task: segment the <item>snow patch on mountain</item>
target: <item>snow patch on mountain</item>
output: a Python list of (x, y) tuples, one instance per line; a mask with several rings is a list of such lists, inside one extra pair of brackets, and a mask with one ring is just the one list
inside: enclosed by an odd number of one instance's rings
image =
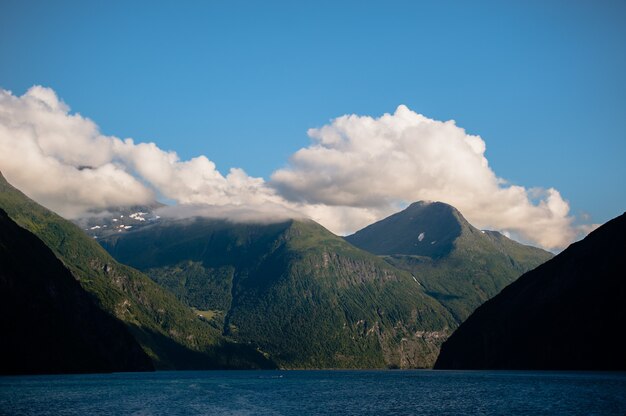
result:
[(130, 214), (129, 217), (135, 220), (140, 221), (145, 221), (147, 220), (143, 217), (148, 214), (145, 212), (137, 212)]

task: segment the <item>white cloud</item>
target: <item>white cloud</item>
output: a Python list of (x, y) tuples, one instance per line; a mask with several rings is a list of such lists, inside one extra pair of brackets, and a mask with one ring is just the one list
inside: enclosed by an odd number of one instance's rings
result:
[(152, 143), (135, 143), (131, 140), (102, 135), (95, 123), (79, 114), (71, 114), (68, 106), (60, 101), (52, 89), (34, 86), (19, 98), (8, 91), (0, 90), (0, 169), (9, 181), (32, 198), (68, 218), (75, 218), (92, 209), (150, 203), (159, 195), (183, 203), (200, 203), (218, 205), (253, 205), (268, 202), (280, 202), (281, 198), (266, 186), (263, 179), (249, 177), (242, 169), (232, 169), (227, 176), (220, 175), (213, 162), (202, 156), (182, 162), (175, 152), (165, 152)]
[[(23, 97), (16, 97), (6, 91), (0, 90), (0, 168), (7, 179), (37, 201), (69, 217), (77, 215), (92, 207), (102, 207), (146, 202), (153, 199), (153, 193), (111, 159), (110, 143), (112, 139), (101, 136), (92, 122), (77, 115), (69, 115), (67, 106), (59, 101), (52, 90), (34, 86)], [(83, 169), (84, 165), (92, 168)]]
[(199, 212), (203, 215), (228, 217), (234, 220), (249, 220), (254, 217), (267, 218), (306, 215), (339, 234), (347, 234), (395, 212), (411, 202), (419, 200), (438, 200), (455, 205), (475, 226), (505, 231), (520, 239), (551, 248), (563, 247), (577, 236), (577, 229), (573, 227), (568, 204), (555, 189), (531, 189), (509, 185), (492, 171), (485, 156), (485, 143), (480, 137), (467, 134), (452, 121), (442, 122), (429, 119), (400, 105), (395, 113), (376, 118), (352, 115), (340, 117), (322, 128), (308, 130), (314, 143), (292, 155), (289, 166), (274, 173), (269, 184), (261, 178), (250, 177), (242, 169), (231, 169), (225, 177), (217, 169), (214, 163), (204, 156), (182, 161), (175, 152), (162, 150), (153, 143), (136, 143), (132, 140), (102, 135), (95, 123), (79, 114), (73, 114), (52, 89), (35, 86), (19, 97), (0, 89), (0, 169), (11, 183), (39, 202), (67, 217), (74, 218), (94, 209), (151, 203), (158, 195), (188, 206), (169, 210), (177, 215)]
[(573, 219), (569, 214), (569, 206), (556, 189), (531, 189), (508, 185), (492, 171), (485, 156), (485, 143), (479, 136), (469, 135), (452, 121), (442, 122), (433, 120), (411, 111), (405, 106), (399, 106), (394, 114), (386, 114), (379, 118), (351, 115), (340, 117), (322, 128), (308, 130), (313, 142), (309, 147), (301, 149), (292, 156), (288, 167), (277, 171), (272, 175), (271, 185), (290, 200), (306, 205), (314, 205), (361, 208), (362, 214), (394, 212), (399, 205), (421, 200), (436, 200), (448, 203), (458, 208), (470, 222), (478, 227), (506, 231), (525, 241), (533, 242), (547, 248), (562, 248), (576, 237), (577, 231), (572, 225)]
[(196, 217), (202, 217), (220, 219), (225, 219), (233, 222), (242, 223), (274, 223), (291, 219), (308, 218), (300, 212), (292, 210), (288, 207), (282, 204), (276, 204), (268, 202), (262, 202), (255, 205), (235, 205), (183, 204), (172, 206), (166, 206), (159, 208), (154, 212), (160, 216), (177, 219), (182, 219)]

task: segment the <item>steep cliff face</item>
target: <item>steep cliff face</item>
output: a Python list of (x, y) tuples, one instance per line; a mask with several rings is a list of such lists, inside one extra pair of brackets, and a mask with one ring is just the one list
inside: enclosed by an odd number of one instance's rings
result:
[(0, 209), (0, 331), (2, 338), (0, 345), (0, 373), (7, 374), (74, 373), (95, 372), (146, 371), (154, 369), (152, 362), (122, 323), (100, 309), (96, 304), (96, 300), (83, 289), (70, 272), (41, 240), (12, 221), (4, 211)]
[(444, 345), (435, 368), (458, 369), (545, 369), (590, 370), (626, 370), (626, 343), (622, 334), (626, 317), (626, 213), (593, 232), (583, 240), (573, 244), (553, 259), (525, 274), (495, 297), (477, 309), (454, 333)]
[(356, 248), (312, 221), (286, 221), (274, 224), (235, 224), (224, 221), (197, 218), (191, 221), (166, 222), (103, 240), (102, 244), (119, 260), (140, 268), (156, 281), (174, 291), (224, 334), (246, 344), (253, 345), (283, 368), (330, 368), (431, 367), (443, 340), (455, 323), (447, 310), (424, 292), (419, 284), (407, 273), (396, 269), (377, 257)]

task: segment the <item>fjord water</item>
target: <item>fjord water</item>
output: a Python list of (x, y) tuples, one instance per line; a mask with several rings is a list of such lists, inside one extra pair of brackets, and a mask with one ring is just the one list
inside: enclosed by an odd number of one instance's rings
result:
[(585, 415), (626, 415), (626, 373), (490, 371), (417, 371), (230, 371), (130, 373), (48, 376), (13, 376), (0, 378), (0, 414), (13, 415), (299, 415), (327, 414), (356, 415), (446, 415), (469, 414), (492, 415), (512, 414), (521, 415), (552, 414)]

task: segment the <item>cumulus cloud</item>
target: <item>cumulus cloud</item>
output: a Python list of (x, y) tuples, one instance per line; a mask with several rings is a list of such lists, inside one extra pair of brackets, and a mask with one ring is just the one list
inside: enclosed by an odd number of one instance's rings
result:
[(78, 115), (71, 115), (67, 106), (59, 100), (52, 90), (40, 87), (34, 87), (21, 97), (15, 97), (9, 91), (0, 90), (0, 168), (7, 179), (35, 200), (69, 217), (77, 215), (92, 207), (102, 207), (146, 202), (153, 199), (153, 193), (117, 164), (112, 158), (111, 143), (115, 139), (102, 136), (94, 123)]
[(217, 170), (215, 164), (202, 155), (187, 161), (181, 161), (176, 153), (160, 149), (153, 143), (136, 143), (131, 139), (122, 139), (101, 134), (95, 123), (79, 114), (71, 114), (68, 106), (60, 100), (52, 89), (34, 86), (19, 98), (8, 91), (0, 90), (0, 169), (9, 181), (32, 198), (67, 218), (76, 218), (89, 210), (152, 203), (158, 195), (184, 204), (241, 205), (257, 205), (262, 203), (282, 201), (262, 178), (252, 178), (240, 169), (232, 169), (225, 177)]
[(21, 97), (0, 89), (0, 168), (9, 181), (35, 200), (69, 218), (76, 218), (91, 210), (152, 203), (158, 197), (178, 202), (178, 206), (163, 209), (166, 215), (177, 216), (199, 215), (228, 218), (234, 221), (273, 220), (303, 216), (310, 217), (337, 234), (348, 234), (401, 209), (409, 203), (419, 200), (438, 200), (454, 205), (476, 226), (506, 232), (518, 239), (550, 248), (561, 248), (576, 238), (579, 230), (573, 226), (568, 204), (555, 189), (540, 189), (509, 185), (492, 171), (485, 156), (485, 142), (478, 136), (468, 134), (452, 121), (435, 121), (399, 105), (394, 114), (386, 114), (378, 118), (353, 115), (341, 116), (322, 128), (308, 130), (313, 144), (296, 152), (286, 167), (275, 172), (269, 182), (250, 176), (236, 167), (223, 176), (205, 155), (182, 161), (175, 152), (162, 150), (155, 143), (137, 143), (133, 140), (103, 135), (93, 121), (69, 110), (52, 89), (34, 86)]
[[(289, 200), (302, 204), (329, 207), (358, 207), (362, 217), (378, 215), (396, 211), (398, 206), (419, 200), (443, 201), (457, 207), (471, 223), (479, 227), (505, 231), (522, 240), (536, 243), (548, 248), (561, 248), (576, 237), (577, 231), (572, 225), (573, 219), (569, 214), (569, 206), (556, 189), (529, 189), (508, 184), (492, 171), (485, 156), (486, 144), (479, 136), (468, 134), (453, 121), (436, 121), (416, 113), (401, 104), (393, 114), (386, 114), (378, 118), (353, 115), (339, 117), (324, 127), (309, 130), (309, 135), (313, 141), (311, 145), (296, 152), (291, 158), (289, 166), (274, 173), (270, 183)], [(353, 213), (352, 222), (359, 222), (359, 213)]]

